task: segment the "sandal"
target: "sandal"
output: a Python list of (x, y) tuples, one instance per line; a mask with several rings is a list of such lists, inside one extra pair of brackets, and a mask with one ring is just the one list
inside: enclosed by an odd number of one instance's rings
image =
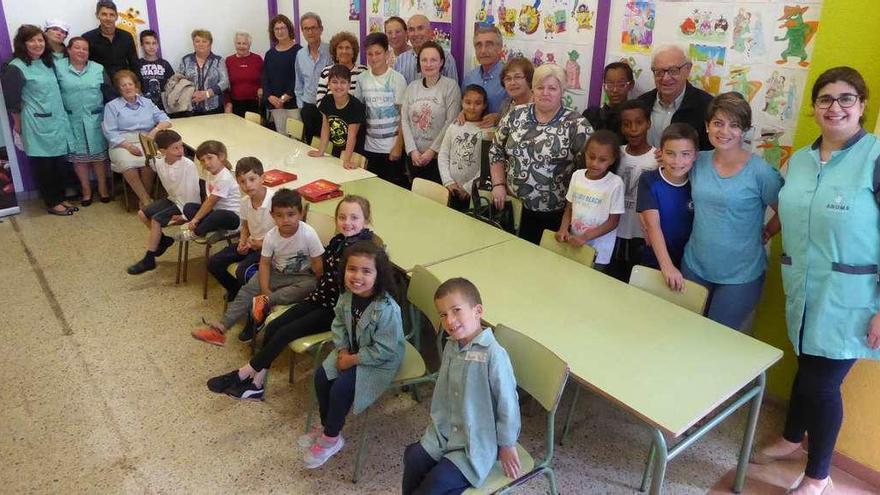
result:
[(72, 205), (68, 206), (69, 205), (63, 205), (67, 210), (67, 211), (71, 212), (71, 213), (80, 211), (78, 207)]
[(55, 209), (50, 208), (46, 210), (48, 214), (59, 216), (72, 216), (74, 212), (72, 210), (66, 209), (62, 211), (55, 210)]

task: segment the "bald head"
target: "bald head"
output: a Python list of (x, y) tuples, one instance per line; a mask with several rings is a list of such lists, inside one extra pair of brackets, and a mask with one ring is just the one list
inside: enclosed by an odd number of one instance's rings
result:
[(414, 50), (417, 52), (425, 42), (433, 39), (433, 32), (431, 28), (430, 23), (427, 17), (420, 14), (416, 14), (411, 17), (407, 24), (407, 29), (409, 40)]
[(653, 55), (651, 67), (659, 97), (663, 103), (670, 104), (684, 92), (690, 74), (691, 64), (682, 48), (676, 45), (666, 45), (657, 49)]

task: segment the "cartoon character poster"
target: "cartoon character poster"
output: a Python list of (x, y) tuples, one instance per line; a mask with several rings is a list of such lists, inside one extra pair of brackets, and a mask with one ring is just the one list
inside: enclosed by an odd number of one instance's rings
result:
[(767, 46), (765, 21), (767, 17), (762, 9), (750, 7), (739, 7), (731, 22), (731, 41), (729, 45), (729, 54), (731, 58), (745, 62), (749, 62), (753, 60), (760, 60), (767, 54)]
[(769, 163), (777, 169), (786, 164), (793, 153), (793, 147), (791, 141), (792, 132), (782, 127), (760, 125), (762, 126), (756, 126), (752, 141), (754, 152), (762, 157)]
[(623, 24), (621, 34), (621, 48), (625, 51), (644, 53), (649, 53), (653, 45), (653, 41), (655, 18), (655, 5), (653, 1), (628, 1), (624, 7), (624, 11)]
[(785, 4), (777, 7), (774, 12), (775, 22), (774, 34), (772, 39), (773, 43), (771, 52), (775, 58), (775, 64), (791, 67), (808, 67), (811, 61), (814, 42), (819, 26), (819, 5), (810, 5)]
[(726, 43), (730, 29), (729, 14), (729, 9), (721, 9), (716, 7), (696, 8), (686, 11), (692, 7), (685, 5), (679, 12), (685, 11), (687, 13), (677, 15), (676, 24), (680, 41), (708, 43)]
[(349, 0), (349, 20), (360, 20), (360, 0)]
[(756, 96), (764, 84), (759, 77), (755, 75), (752, 66), (745, 65), (731, 67), (728, 73), (728, 78), (721, 92), (729, 91), (733, 91), (741, 94), (750, 104), (754, 101)]
[(773, 68), (769, 74), (763, 82), (763, 99), (758, 101), (758, 109), (766, 121), (772, 122), (776, 125), (795, 126), (800, 106), (801, 94), (804, 90), (806, 75), (805, 71), (795, 70), (789, 70), (781, 68)]
[(431, 22), (430, 25), (433, 32), (434, 41), (441, 45), (447, 51), (451, 50), (452, 24), (446, 23)]
[(384, 18), (380, 16), (370, 16), (368, 23), (368, 33), (384, 32)]
[(716, 95), (722, 93), (722, 87), (721, 82), (724, 75), (726, 50), (725, 46), (719, 46), (696, 44), (691, 44), (688, 51), (689, 57), (692, 63), (689, 80), (695, 86), (711, 94)]

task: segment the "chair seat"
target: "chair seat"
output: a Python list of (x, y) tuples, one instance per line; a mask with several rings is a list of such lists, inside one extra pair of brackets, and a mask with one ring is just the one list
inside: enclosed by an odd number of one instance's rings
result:
[(234, 277), (238, 276), (237, 275), (236, 270), (237, 272), (238, 264), (240, 263), (234, 262), (229, 265), (227, 269), (227, 273)]
[(403, 361), (394, 381), (398, 382), (423, 377), (426, 372), (426, 365), (421, 355), (409, 341), (405, 341), (405, 352)]
[[(496, 461), (483, 485), (476, 488), (469, 488), (462, 493), (465, 495), (490, 494), (510, 483), (514, 480), (505, 476), (500, 461)], [(520, 464), (520, 473), (524, 474), (533, 470), (535, 465), (533, 457), (518, 443), (517, 448)]]
[(233, 237), (239, 235), (239, 230), (238, 229), (234, 230), (221, 230), (210, 232), (207, 236), (203, 237), (196, 237), (193, 241), (199, 244), (213, 244)]
[(295, 340), (290, 343), (289, 346), (292, 351), (298, 353), (304, 353), (309, 352), (312, 347), (332, 339), (333, 335), (331, 331), (327, 331), (303, 337)]
[(270, 314), (265, 318), (265, 324), (267, 325), (273, 320), (289, 309), (293, 305), (279, 305), (274, 307)]

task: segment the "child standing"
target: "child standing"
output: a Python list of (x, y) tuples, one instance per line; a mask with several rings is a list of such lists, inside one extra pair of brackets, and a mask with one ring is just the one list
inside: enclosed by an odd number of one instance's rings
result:
[(301, 221), (302, 211), (302, 199), (297, 192), (287, 189), (279, 189), (271, 199), (271, 212), (275, 225), (263, 238), (258, 276), (253, 277), (243, 286), (228, 307), (221, 321), (200, 327), (192, 332), (194, 338), (219, 346), (225, 345), (225, 332), (247, 314), (256, 296), (261, 295), (267, 296), (271, 305), (300, 301), (315, 287), (316, 279), (320, 277), (323, 271), (321, 256), (324, 250), (318, 235), (312, 227)]
[(136, 69), (141, 85), (143, 96), (149, 99), (164, 112), (164, 107), (161, 95), (165, 88), (167, 82), (174, 73), (173, 68), (167, 60), (159, 57), (159, 44), (157, 32), (151, 30), (145, 30), (140, 33), (139, 37), (144, 56), (138, 60)]
[(624, 211), (617, 229), (617, 239), (610, 274), (623, 281), (628, 281), (632, 267), (640, 262), (644, 245), (644, 236), (636, 207), (639, 178), (645, 172), (657, 169), (658, 166), (654, 148), (647, 142), (647, 134), (650, 127), (650, 111), (641, 100), (629, 100), (620, 105), (619, 110), (622, 132), (628, 144), (621, 146), (621, 158), (617, 173), (624, 182)]
[(349, 94), (351, 79), (351, 71), (345, 65), (335, 64), (328, 72), (328, 88), (333, 98), (323, 98), (317, 106), (322, 115), (322, 124), (320, 136), (321, 142), (319, 149), (308, 151), (309, 156), (316, 157), (322, 157), (329, 141), (333, 146), (333, 156), (340, 157), (344, 168), (350, 169), (358, 167), (352, 160), (352, 153), (363, 148), (359, 141), (360, 129), (366, 118), (366, 108), (362, 102)]
[[(226, 302), (233, 301), (239, 289), (245, 282), (245, 272), (250, 266), (259, 263), (263, 239), (267, 233), (274, 225), (270, 211), (271, 199), (274, 193), (263, 185), (263, 165), (256, 157), (245, 157), (237, 161), (235, 169), (235, 178), (240, 189), (246, 194), (241, 200), (239, 212), (240, 220), (240, 235), (238, 244), (228, 246), (211, 257), (208, 262), (208, 270), (226, 291)], [(232, 263), (238, 263), (235, 278), (226, 271)]]
[(682, 257), (692, 229), (694, 214), (688, 175), (698, 156), (699, 144), (699, 135), (690, 125), (683, 123), (673, 123), (665, 129), (661, 136), (661, 169), (644, 173), (640, 179), (638, 194), (637, 210), (645, 227), (645, 231), (650, 248), (643, 251), (643, 265), (660, 268), (670, 289), (680, 291), (684, 289), (684, 279), (680, 271)]
[(618, 162), (620, 155), (620, 146), (616, 135), (608, 130), (601, 130), (592, 134), (587, 141), (584, 153), (587, 170), (575, 172), (572, 176), (566, 197), (566, 206), (559, 231), (556, 234), (556, 240), (578, 246), (589, 244), (596, 250), (595, 269), (605, 271), (610, 261), (616, 238), (616, 230), (621, 216), (624, 212), (624, 186), (621, 178), (609, 170)]
[[(324, 270), (315, 289), (301, 302), (292, 307), (266, 325), (266, 334), (263, 345), (249, 362), (237, 370), (208, 380), (207, 386), (212, 392), (221, 393), (240, 399), (263, 399), (266, 374), (272, 362), (292, 341), (311, 334), (323, 331), (330, 326), (334, 316), (333, 309), (337, 302), (341, 285), (339, 281), (341, 257), (345, 248), (361, 240), (368, 241), (373, 240), (373, 233), (365, 227), (370, 221), (370, 206), (367, 199), (355, 195), (347, 195), (336, 207), (336, 225), (338, 234), (330, 240), (322, 257)], [(247, 341), (253, 338), (255, 332), (243, 332), (239, 336), (240, 340)]]
[(603, 85), (607, 99), (607, 103), (601, 106), (595, 106), (589, 107), (583, 112), (583, 116), (589, 121), (594, 130), (609, 130), (615, 133), (621, 140), (625, 142), (626, 137), (621, 130), (620, 111), (618, 107), (628, 99), (628, 95), (635, 85), (633, 69), (625, 62), (614, 62), (607, 65), (604, 70)]
[(304, 456), (305, 467), (311, 469), (321, 466), (345, 444), (340, 430), (350, 409), (357, 415), (371, 405), (388, 387), (396, 375), (404, 357), (405, 349), (400, 308), (392, 296), (394, 283), (391, 264), (384, 250), (371, 241), (360, 241), (345, 249), (342, 262), (345, 291), (339, 298), (332, 325), (334, 348), (315, 372), (315, 391), (319, 407), (322, 430), (317, 429), (302, 436), (298, 443), (311, 445)]
[(483, 309), (479, 292), (472, 282), (462, 278), (452, 278), (439, 286), (433, 299), (449, 339), (445, 346), (431, 404), (431, 420), (420, 442), (409, 445), (405, 450), (402, 489), (404, 495), (428, 493), (460, 493), (468, 488), (482, 486), (497, 457), (507, 477), (516, 478), (519, 474), (520, 466), (516, 445), (520, 430), (520, 416), (515, 377), (507, 352), (495, 339), (491, 329), (480, 327)]
[(203, 203), (194, 202), (184, 205), (184, 214), (189, 220), (175, 235), (176, 240), (183, 241), (189, 241), (215, 231), (222, 230), (234, 231), (238, 229), (240, 224), (239, 211), (241, 200), (241, 191), (231, 171), (231, 166), (228, 161), (226, 147), (218, 141), (208, 140), (198, 146), (195, 155), (209, 173), (206, 185), (207, 197)]
[(403, 137), (401, 127), (401, 108), (406, 87), (406, 81), (402, 75), (389, 67), (387, 62), (388, 48), (388, 37), (383, 33), (372, 33), (365, 38), (365, 48), (369, 70), (359, 74), (355, 97), (364, 103), (367, 109), (364, 154), (367, 160), (369, 170), (381, 178), (405, 188), (409, 188), (403, 157)]
[(466, 86), (462, 96), (462, 111), (465, 121), (462, 125), (454, 122), (448, 127), (442, 142), (438, 158), (438, 164), (442, 184), (450, 191), (450, 206), (461, 211), (468, 209), (473, 182), (479, 177), (481, 170), (480, 164), (483, 135), (483, 129), (479, 127), (487, 107), (487, 94), (482, 86), (474, 84)]
[(156, 200), (137, 212), (138, 217), (150, 231), (146, 253), (140, 261), (128, 267), (127, 272), (133, 276), (156, 268), (155, 258), (161, 256), (174, 243), (174, 239), (161, 233), (163, 228), (173, 221), (179, 222), (184, 220), (182, 213), (186, 203), (199, 201), (200, 197), (198, 172), (193, 162), (184, 156), (184, 148), (181, 136), (173, 130), (163, 130), (156, 133), (155, 142), (163, 157), (151, 163), (167, 193), (167, 198)]

